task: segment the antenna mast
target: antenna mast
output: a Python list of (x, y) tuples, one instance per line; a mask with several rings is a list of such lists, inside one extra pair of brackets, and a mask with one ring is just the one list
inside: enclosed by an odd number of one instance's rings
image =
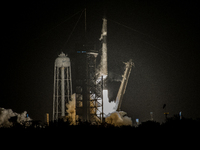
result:
[(86, 7), (85, 10), (85, 37), (86, 35), (86, 31), (87, 27), (86, 20)]

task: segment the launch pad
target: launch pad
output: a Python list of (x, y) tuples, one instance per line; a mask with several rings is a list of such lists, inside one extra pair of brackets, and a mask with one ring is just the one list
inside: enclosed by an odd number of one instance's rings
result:
[[(72, 61), (72, 66), (69, 58), (63, 53), (61, 53), (55, 62), (54, 85), (53, 110), (53, 120), (58, 120), (59, 118), (76, 116), (72, 120), (76, 121), (77, 120), (93, 122), (103, 122), (108, 115), (110, 120), (114, 119), (111, 117), (117, 116), (117, 117), (123, 125), (123, 116), (124, 112), (120, 110), (123, 97), (125, 93), (132, 66), (135, 66), (131, 59), (125, 63), (126, 65), (123, 77), (115, 102), (109, 102), (108, 95), (108, 91), (105, 87), (105, 82), (108, 76), (107, 57), (107, 20), (103, 17), (102, 33), (100, 39), (102, 46), (101, 50), (102, 50), (100, 61), (97, 66), (97, 57), (99, 53), (92, 47), (87, 46), (83, 47), (76, 52), (71, 59)], [(73, 82), (73, 87), (72, 85), (71, 66), (74, 71)], [(72, 97), (72, 88), (75, 93)], [(72, 111), (68, 111), (68, 109), (73, 109)], [(131, 120), (128, 124), (132, 124)], [(72, 106), (69, 105), (76, 105)]]

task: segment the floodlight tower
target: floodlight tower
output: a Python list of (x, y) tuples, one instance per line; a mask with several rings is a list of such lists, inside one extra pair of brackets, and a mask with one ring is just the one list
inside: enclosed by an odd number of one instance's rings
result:
[(53, 103), (53, 121), (56, 120), (61, 117), (66, 116), (66, 108), (65, 110), (66, 103), (67, 103), (71, 100), (72, 90), (72, 86), (71, 71), (71, 67), (70, 58), (62, 52), (59, 56), (55, 61), (54, 76), (54, 84)]

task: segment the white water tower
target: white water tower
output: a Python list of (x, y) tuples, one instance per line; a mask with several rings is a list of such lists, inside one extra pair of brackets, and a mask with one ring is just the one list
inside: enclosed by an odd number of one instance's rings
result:
[(72, 84), (71, 71), (71, 67), (70, 58), (62, 52), (59, 56), (55, 61), (54, 76), (54, 82), (53, 101), (53, 121), (56, 120), (57, 120), (61, 117), (66, 116), (66, 103), (67, 103), (71, 100), (72, 90)]

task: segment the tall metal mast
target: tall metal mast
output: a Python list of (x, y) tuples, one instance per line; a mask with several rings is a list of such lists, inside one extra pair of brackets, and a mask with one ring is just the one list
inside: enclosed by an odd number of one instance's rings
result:
[(85, 37), (86, 35), (87, 29), (87, 25), (86, 22), (87, 24), (86, 19), (86, 7), (85, 10)]

